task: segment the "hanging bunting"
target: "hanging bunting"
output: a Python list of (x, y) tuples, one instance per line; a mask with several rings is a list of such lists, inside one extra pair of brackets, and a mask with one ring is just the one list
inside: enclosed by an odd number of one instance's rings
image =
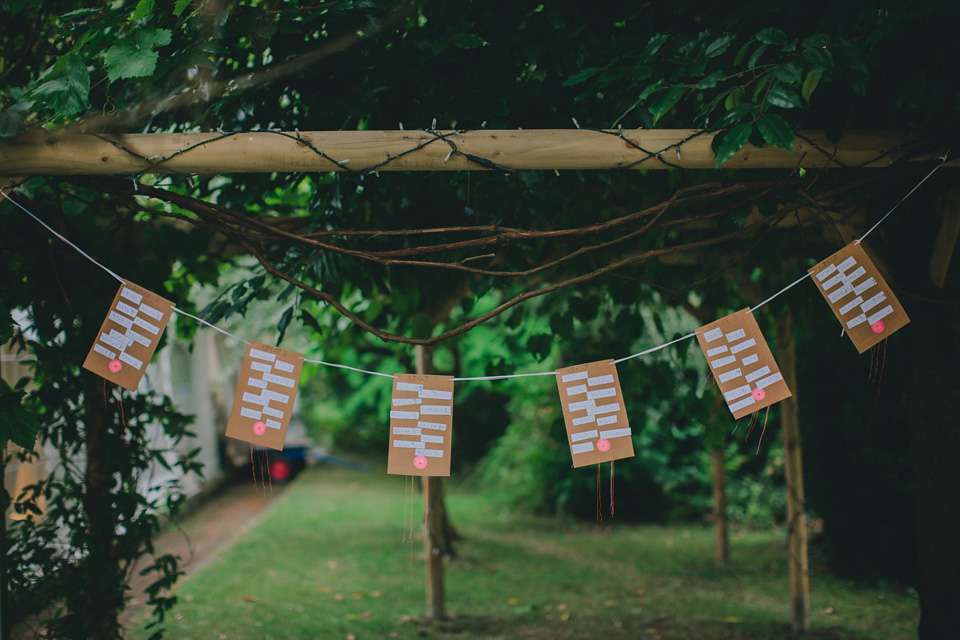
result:
[(130, 391), (136, 389), (150, 360), (154, 353), (174, 307), (173, 303), (137, 285), (124, 281), (116, 295), (95, 341), (82, 366), (86, 369)]
[(781, 374), (753, 314), (745, 309), (724, 317), (697, 330), (697, 339), (733, 417), (737, 419), (787, 398), (792, 395)]
[(809, 270), (818, 288), (860, 354), (909, 323), (909, 319), (893, 292), (859, 243), (854, 242), (819, 263)]
[(631, 433), (616, 367), (612, 359), (608, 359), (559, 369), (555, 372), (560, 395), (565, 424), (574, 467), (580, 467), (634, 456)]
[(227, 425), (226, 436), (276, 450), (282, 450), (299, 384), (302, 365), (301, 354), (278, 347), (251, 341), (246, 348), (232, 409)]
[(398, 374), (394, 380), (390, 414), (390, 443), (388, 457), (388, 473), (396, 475), (427, 476), (450, 476), (450, 470), (453, 397), (453, 376)]

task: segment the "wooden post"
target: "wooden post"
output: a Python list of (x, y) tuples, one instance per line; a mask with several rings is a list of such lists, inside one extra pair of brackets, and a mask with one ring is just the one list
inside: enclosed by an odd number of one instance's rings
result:
[(794, 344), (791, 313), (788, 308), (777, 320), (776, 329), (780, 370), (793, 395), (780, 403), (785, 465), (787, 500), (787, 523), (789, 531), (789, 573), (792, 627), (795, 632), (809, 632), (809, 616), (810, 612), (808, 570), (807, 535), (807, 526), (804, 509), (805, 504), (798, 408), (798, 395)]
[[(437, 621), (446, 619), (444, 574), (444, 554), (439, 542), (442, 538), (443, 515), (442, 494), (442, 478), (425, 476), (422, 479), (425, 510), (425, 532), (426, 594), (426, 615), (428, 619)], [(416, 345), (416, 374), (434, 374), (432, 360), (433, 350), (429, 347)]]
[(726, 476), (725, 471), (725, 454), (723, 449), (715, 449), (710, 451), (712, 474), (713, 509), (715, 540), (715, 559), (718, 566), (724, 570), (729, 566), (729, 542), (726, 512), (727, 501), (725, 493)]

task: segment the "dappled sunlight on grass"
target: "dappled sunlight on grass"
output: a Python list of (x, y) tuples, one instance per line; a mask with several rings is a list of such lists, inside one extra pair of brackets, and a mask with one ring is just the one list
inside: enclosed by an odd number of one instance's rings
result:
[[(780, 532), (738, 532), (732, 539), (733, 564), (727, 572), (712, 565), (713, 531), (699, 526), (634, 526), (607, 519), (603, 525), (501, 512), (487, 496), (453, 490), (448, 494), (451, 517), (463, 538), (458, 545), (459, 558), (447, 564), (446, 577), (450, 621), (433, 625), (424, 621), (424, 571), (421, 539), (407, 540), (412, 505), (414, 531), (418, 532), (423, 510), (418, 496), (412, 501), (401, 478), (322, 467), (308, 470), (268, 510), (262, 521), (201, 571), (178, 586), (179, 602), (168, 625), (170, 638), (429, 638), (534, 639), (643, 638), (666, 640), (689, 638), (745, 640), (782, 638), (790, 634), (784, 538)], [(914, 637), (918, 612), (916, 599), (887, 590), (854, 586), (829, 575), (813, 574), (811, 581), (813, 639), (897, 640)], [(143, 638), (150, 634), (138, 630), (132, 637)]]

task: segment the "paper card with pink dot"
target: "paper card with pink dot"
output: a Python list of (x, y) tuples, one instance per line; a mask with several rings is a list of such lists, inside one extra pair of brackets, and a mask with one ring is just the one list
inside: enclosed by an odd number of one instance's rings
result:
[(282, 450), (298, 390), (303, 359), (301, 354), (274, 346), (251, 341), (246, 348), (232, 409), (228, 422), (226, 436), (276, 450)]
[(697, 338), (712, 373), (734, 418), (738, 419), (753, 412), (785, 399), (792, 395), (783, 378), (753, 314), (749, 313), (749, 309), (744, 309), (697, 329)]
[(810, 269), (814, 281), (860, 354), (909, 323), (909, 319), (893, 292), (859, 243), (851, 243)]
[(396, 475), (425, 476), (450, 476), (453, 399), (453, 378), (449, 376), (406, 374), (398, 374), (394, 379), (390, 411), (390, 445), (388, 451), (388, 473)]
[(82, 366), (86, 369), (130, 391), (136, 389), (156, 349), (174, 307), (173, 303), (132, 283), (124, 282), (117, 293), (93, 345)]
[(628, 421), (615, 362), (611, 359), (567, 367), (555, 371), (566, 429), (574, 468), (625, 458), (633, 456), (632, 434)]

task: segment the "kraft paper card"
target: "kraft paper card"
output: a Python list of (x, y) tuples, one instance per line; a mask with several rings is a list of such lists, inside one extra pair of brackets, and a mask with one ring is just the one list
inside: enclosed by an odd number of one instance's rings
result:
[(394, 380), (390, 412), (390, 443), (388, 457), (388, 473), (396, 475), (425, 476), (450, 476), (453, 399), (453, 378), (449, 376), (406, 374), (398, 374)]
[(174, 307), (173, 303), (132, 283), (124, 282), (116, 295), (95, 341), (82, 366), (86, 369), (130, 391), (136, 389), (156, 349)]
[(612, 359), (577, 365), (557, 370), (556, 375), (566, 429), (574, 467), (580, 467), (634, 456), (631, 433), (616, 367)]
[(728, 406), (736, 419), (792, 396), (754, 317), (748, 309), (744, 309), (697, 329), (697, 339)]
[(251, 341), (246, 349), (226, 433), (229, 437), (276, 450), (282, 450), (295, 401), (303, 362), (301, 354), (274, 346)]
[(852, 243), (811, 268), (813, 280), (860, 354), (909, 323), (909, 319), (896, 297), (860, 244)]

